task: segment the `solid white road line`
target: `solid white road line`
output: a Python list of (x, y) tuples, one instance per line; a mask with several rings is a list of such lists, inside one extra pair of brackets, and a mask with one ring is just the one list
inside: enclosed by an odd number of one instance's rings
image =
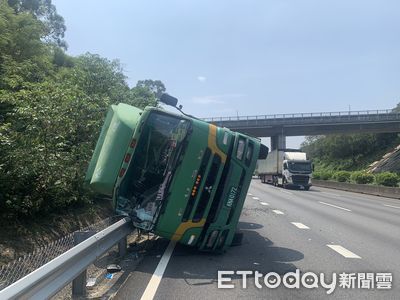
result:
[(176, 242), (171, 240), (156, 268), (141, 298), (141, 300), (151, 300), (153, 299), (155, 295), (162, 278), (167, 266), (174, 249)]
[(257, 197), (252, 197), (252, 199), (257, 200), (261, 199)]
[(340, 209), (351, 212), (351, 210), (349, 209), (338, 206), (324, 202), (320, 201), (318, 202), (324, 205), (326, 205)]
[(293, 225), (300, 229), (310, 229), (309, 227), (301, 223), (297, 222), (291, 222)]
[(282, 211), (278, 210), (272, 210), (274, 213), (279, 215), (279, 214), (283, 215), (284, 213)]
[(268, 203), (264, 202), (260, 202), (260, 204), (265, 206), (270, 205)]
[(400, 207), (396, 206), (388, 205), (384, 204), (384, 206), (394, 208), (400, 209)]
[(361, 259), (361, 257), (350, 251), (343, 247), (339, 245), (326, 245), (330, 248), (337, 252), (343, 256), (347, 258), (356, 258)]

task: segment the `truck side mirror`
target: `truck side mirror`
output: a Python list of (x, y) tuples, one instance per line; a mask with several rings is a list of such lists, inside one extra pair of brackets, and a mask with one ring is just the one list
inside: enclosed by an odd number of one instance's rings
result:
[(287, 164), (285, 162), (283, 165), (283, 169), (286, 170), (287, 168)]
[(166, 104), (171, 106), (176, 107), (177, 103), (178, 103), (178, 99), (166, 93), (165, 93), (161, 95), (160, 100), (162, 102)]
[(269, 149), (268, 147), (263, 144), (260, 144), (260, 149), (258, 157), (258, 159), (266, 159), (268, 155)]
[(313, 162), (312, 165), (312, 170), (314, 173), (315, 166)]

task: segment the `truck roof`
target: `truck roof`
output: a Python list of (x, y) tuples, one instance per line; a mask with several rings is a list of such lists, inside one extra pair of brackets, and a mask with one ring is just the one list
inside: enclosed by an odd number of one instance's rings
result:
[(292, 160), (303, 161), (307, 160), (305, 152), (287, 152), (285, 151), (284, 155), (284, 159), (288, 160)]

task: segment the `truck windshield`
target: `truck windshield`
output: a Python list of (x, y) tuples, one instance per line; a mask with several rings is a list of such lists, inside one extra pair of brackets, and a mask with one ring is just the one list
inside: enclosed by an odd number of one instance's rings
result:
[(310, 162), (289, 162), (288, 165), (289, 170), (292, 172), (298, 172), (311, 173), (312, 169), (311, 164)]
[(172, 173), (182, 153), (184, 146), (184, 142), (190, 126), (190, 121), (162, 113), (152, 112), (143, 125), (141, 134), (138, 141), (132, 160), (126, 174), (119, 188), (117, 199), (117, 210), (122, 211), (132, 216), (134, 222), (138, 227), (149, 230), (151, 227), (161, 205), (162, 200), (165, 198)]

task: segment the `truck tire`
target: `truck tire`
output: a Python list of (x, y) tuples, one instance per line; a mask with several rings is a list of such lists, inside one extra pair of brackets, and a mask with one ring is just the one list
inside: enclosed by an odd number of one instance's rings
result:
[(310, 186), (304, 186), (304, 190), (307, 191), (310, 189)]
[(231, 246), (238, 246), (242, 245), (243, 236), (243, 232), (237, 231), (237, 233), (236, 231), (232, 240)]

